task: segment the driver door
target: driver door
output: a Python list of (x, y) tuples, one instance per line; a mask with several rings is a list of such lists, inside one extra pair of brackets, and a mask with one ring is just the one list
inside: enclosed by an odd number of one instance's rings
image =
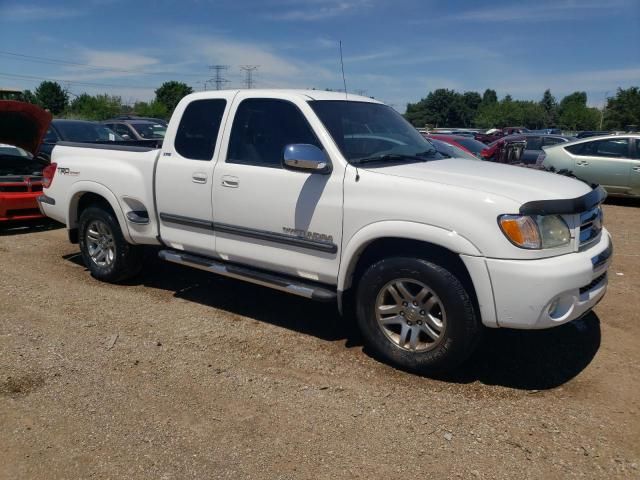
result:
[(228, 261), (245, 264), (333, 285), (337, 280), (342, 231), (342, 208), (344, 167), (335, 161), (328, 173), (288, 170), (282, 165), (285, 146), (291, 144), (312, 144), (327, 152), (318, 138), (322, 138), (307, 119), (317, 120), (306, 102), (269, 97), (257, 98), (253, 95), (238, 93), (230, 114), (231, 132), (226, 137), (213, 177), (214, 228), (216, 232), (216, 249), (219, 256)]

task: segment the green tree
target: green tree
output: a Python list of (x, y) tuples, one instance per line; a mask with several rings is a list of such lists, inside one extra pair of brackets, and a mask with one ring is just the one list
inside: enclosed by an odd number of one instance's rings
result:
[(121, 112), (121, 98), (117, 96), (112, 96), (105, 94), (93, 96), (84, 93), (74, 98), (69, 107), (69, 112), (74, 116), (89, 120), (94, 120), (99, 121), (108, 119), (117, 115)]
[(466, 126), (471, 125), (476, 112), (477, 106), (480, 102), (480, 96), (475, 92), (468, 92), (464, 95), (449, 89), (437, 89), (415, 104), (408, 104), (405, 116), (413, 125), (420, 127), (426, 125), (430, 125), (438, 127), (449, 126)]
[(482, 103), (486, 105), (491, 104), (496, 104), (498, 101), (497, 94), (495, 90), (491, 89), (486, 89), (483, 94), (482, 99)]
[(185, 83), (176, 81), (164, 82), (155, 92), (156, 96), (156, 101), (162, 103), (166, 108), (168, 113), (171, 114), (180, 100), (187, 95), (193, 93), (193, 89)]
[(27, 89), (22, 92), (22, 101), (33, 104), (37, 104), (38, 102), (36, 95), (30, 90)]
[(61, 114), (67, 107), (69, 98), (67, 92), (56, 82), (48, 81), (44, 81), (35, 89), (35, 96), (37, 99), (37, 103), (44, 108), (49, 110), (52, 114), (57, 115)]
[(556, 125), (558, 118), (558, 106), (555, 97), (551, 93), (549, 89), (544, 92), (540, 105), (545, 111), (545, 125), (550, 127)]
[(587, 106), (587, 93), (578, 91), (564, 97), (561, 101), (558, 108), (559, 118), (559, 122), (562, 127), (567, 130), (593, 130), (598, 128), (600, 117), (600, 112), (596, 109)]
[(148, 103), (146, 102), (136, 102), (133, 107), (133, 111), (136, 115), (148, 117), (161, 118), (165, 119), (168, 118), (168, 111), (166, 106), (162, 103), (154, 100), (154, 101)]
[(632, 125), (636, 126), (640, 125), (640, 87), (631, 87), (627, 89), (618, 88), (616, 96), (608, 98), (606, 107), (603, 113), (604, 117), (604, 127), (613, 130), (623, 130)]

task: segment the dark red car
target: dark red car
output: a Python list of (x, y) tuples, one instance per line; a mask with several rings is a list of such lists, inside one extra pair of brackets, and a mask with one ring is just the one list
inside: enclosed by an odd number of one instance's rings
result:
[(442, 134), (428, 134), (424, 137), (440, 140), (455, 146), (470, 153), (475, 156), (481, 158), (481, 151), (487, 146), (484, 144), (469, 136)]
[(36, 198), (42, 194), (43, 169), (49, 165), (47, 161), (36, 156), (40, 144), (51, 120), (51, 115), (37, 106), (17, 101), (0, 101), (0, 224), (10, 221), (26, 220), (44, 217), (39, 210)]
[(518, 134), (528, 133), (530, 131), (524, 127), (504, 127), (503, 129), (495, 131), (491, 133), (478, 133), (474, 135), (475, 139), (486, 144), (489, 144), (503, 137), (511, 135)]

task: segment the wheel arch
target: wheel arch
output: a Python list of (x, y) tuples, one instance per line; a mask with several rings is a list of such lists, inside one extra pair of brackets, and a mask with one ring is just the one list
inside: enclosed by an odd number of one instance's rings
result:
[[(486, 279), (477, 279), (477, 269), (468, 269), (468, 263), (464, 259), (470, 257), (481, 257), (482, 253), (473, 243), (456, 232), (433, 226), (411, 222), (391, 221), (368, 225), (353, 235), (343, 250), (343, 257), (338, 277), (339, 309), (344, 312), (347, 303), (353, 299), (353, 287), (357, 285), (357, 280), (368, 266), (385, 257), (396, 255), (410, 255), (434, 260), (451, 268), (469, 290), (474, 300), (479, 316), (484, 317), (485, 308), (479, 308), (479, 303), (484, 304), (489, 299), (484, 299), (484, 293), (477, 288), (477, 283)], [(478, 299), (478, 294), (482, 295), (483, 299)], [(493, 299), (491, 294), (491, 305)]]
[(93, 182), (79, 182), (74, 185), (73, 191), (69, 195), (69, 207), (67, 219), (67, 227), (70, 233), (70, 237), (77, 236), (78, 225), (80, 216), (83, 210), (92, 205), (101, 205), (112, 212), (117, 219), (124, 237), (128, 243), (134, 243), (131, 238), (127, 223), (125, 220), (124, 214), (113, 192), (103, 185)]

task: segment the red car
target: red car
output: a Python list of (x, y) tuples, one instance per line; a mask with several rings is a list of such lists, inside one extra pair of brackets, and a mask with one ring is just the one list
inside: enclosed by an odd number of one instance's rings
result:
[(482, 150), (487, 147), (486, 145), (469, 136), (456, 135), (440, 134), (428, 134), (424, 137), (440, 140), (455, 146), (477, 157), (482, 158), (481, 155)]
[(15, 221), (42, 218), (36, 199), (42, 194), (42, 176), (48, 162), (35, 156), (51, 120), (51, 115), (37, 106), (17, 101), (0, 101), (0, 225), (9, 221)]

